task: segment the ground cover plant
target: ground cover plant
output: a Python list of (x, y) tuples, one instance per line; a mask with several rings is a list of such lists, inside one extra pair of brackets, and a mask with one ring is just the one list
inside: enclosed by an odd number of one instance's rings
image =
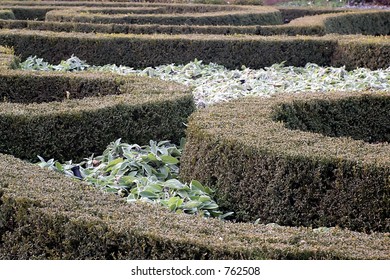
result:
[(70, 161), (62, 164), (52, 159), (45, 161), (41, 156), (39, 166), (62, 173), (69, 177), (83, 180), (104, 191), (116, 193), (131, 203), (140, 201), (160, 204), (177, 213), (195, 214), (207, 217), (217, 217), (222, 219), (232, 214), (219, 211), (218, 206), (212, 197), (214, 191), (194, 179), (188, 184), (179, 181), (179, 163), (184, 143), (184, 138), (180, 147), (166, 141), (158, 142), (150, 141), (150, 145), (142, 147), (136, 144), (130, 145), (118, 140), (110, 144), (101, 156), (93, 156), (80, 163), (74, 163)]

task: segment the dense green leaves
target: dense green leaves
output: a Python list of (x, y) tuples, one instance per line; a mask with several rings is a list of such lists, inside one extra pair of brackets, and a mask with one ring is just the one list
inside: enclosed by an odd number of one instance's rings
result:
[(164, 205), (172, 211), (199, 215), (224, 218), (232, 213), (223, 214), (212, 197), (214, 191), (193, 179), (189, 184), (179, 181), (179, 161), (183, 147), (172, 144), (168, 141), (155, 142), (151, 140), (148, 146), (130, 145), (122, 142), (118, 139), (110, 144), (101, 156), (92, 156), (81, 163), (75, 164), (70, 161), (62, 164), (52, 159), (45, 161), (41, 156), (39, 166), (57, 171), (73, 178), (79, 179), (71, 169), (78, 166), (83, 180), (96, 186), (108, 192), (112, 192), (126, 198), (128, 202), (142, 201)]

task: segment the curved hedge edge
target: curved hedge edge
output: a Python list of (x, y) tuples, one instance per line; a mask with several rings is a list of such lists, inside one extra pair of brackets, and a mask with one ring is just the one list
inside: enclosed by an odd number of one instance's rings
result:
[(216, 26), (204, 25), (206, 26), (192, 25), (182, 25), (134, 24), (100, 24), (88, 23), (66, 22), (50, 22), (21, 20), (0, 20), (0, 29), (23, 29), (49, 31), (62, 32), (104, 33), (117, 34), (205, 34), (221, 34), (225, 35), (234, 34), (246, 34), (267, 36), (280, 35), (286, 34), (290, 36), (301, 35), (312, 35), (323, 36), (325, 32), (324, 28), (320, 26), (290, 25), (250, 26), (221, 26), (223, 25)]
[(382, 10), (376, 10), (374, 11), (355, 11), (351, 12), (326, 14), (304, 17), (293, 20), (287, 25), (291, 27), (307, 26), (322, 28), (325, 34), (335, 33), (338, 34), (352, 34), (375, 35), (390, 35), (390, 11)]
[[(337, 225), (359, 231), (390, 231), (389, 206), (390, 144), (370, 144), (345, 137), (336, 138), (325, 136), (321, 134), (287, 129), (282, 122), (273, 122), (274, 107), (281, 106), (281, 111), (296, 112), (285, 105), (301, 100), (316, 100), (305, 107), (307, 111), (318, 109), (323, 112), (325, 120), (319, 121), (310, 114), (306, 119), (310, 125), (328, 123), (325, 117), (341, 118), (329, 123), (331, 127), (343, 129), (348, 127), (340, 116), (342, 114), (333, 107), (324, 106), (333, 100), (357, 97), (358, 93), (330, 94), (301, 94), (277, 96), (268, 99), (260, 98), (248, 98), (213, 106), (197, 112), (191, 116), (187, 130), (187, 142), (181, 161), (181, 177), (185, 180), (196, 178), (204, 184), (212, 187), (217, 190), (217, 201), (221, 208), (236, 212), (237, 220), (252, 221), (258, 218), (263, 222), (276, 222), (284, 225), (327, 226)], [(367, 107), (376, 105), (362, 117), (356, 116), (356, 112), (361, 112), (351, 105), (345, 111), (351, 114), (351, 120), (358, 128), (364, 121), (370, 129), (375, 129), (381, 123), (384, 127), (378, 127), (388, 136), (390, 104), (390, 93), (378, 94), (361, 93), (362, 101)], [(321, 103), (316, 99), (325, 101)]]
[[(142, 144), (147, 144), (151, 139), (158, 140), (170, 140), (175, 143), (179, 143), (180, 139), (184, 135), (186, 119), (195, 109), (193, 98), (186, 87), (173, 83), (145, 77), (128, 76), (124, 77), (117, 76), (116, 80), (109, 80), (114, 75), (101, 75), (100, 79), (95, 77), (93, 73), (81, 74), (33, 73), (25, 72), (30, 85), (34, 88), (34, 80), (40, 80), (42, 86), (36, 87), (37, 93), (45, 88), (45, 77), (48, 82), (58, 80), (58, 89), (66, 90), (61, 84), (61, 80), (70, 84), (69, 96), (85, 93), (95, 95), (99, 92), (101, 96), (89, 97), (81, 99), (65, 99), (61, 102), (37, 103), (25, 104), (4, 102), (0, 102), (0, 149), (2, 153), (12, 154), (20, 158), (37, 161), (37, 154), (46, 158), (55, 158), (62, 161), (71, 159), (80, 160), (94, 153), (102, 152), (113, 139), (121, 138), (125, 141)], [(24, 81), (23, 71), (17, 71), (13, 78)], [(17, 83), (22, 89), (27, 84)], [(8, 81), (11, 86), (13, 81), (12, 77)], [(61, 90), (58, 95), (66, 95)], [(45, 93), (49, 98), (51, 93)], [(48, 86), (47, 90), (54, 90)], [(103, 95), (113, 93), (117, 95)], [(82, 89), (79, 93), (77, 87)]]
[(4, 70), (0, 72), (0, 100), (12, 103), (40, 103), (56, 101), (62, 101), (68, 99), (81, 99), (87, 97), (94, 97), (109, 95), (118, 95), (124, 93), (123, 85), (127, 83), (134, 83), (133, 92), (137, 92), (142, 91), (141, 82), (149, 79), (142, 77), (130, 76), (126, 77), (114, 74), (95, 72), (81, 72), (83, 73), (31, 71), (17, 70)]
[(80, 182), (32, 165), (10, 156), (0, 154), (0, 259), (389, 259), (389, 234), (376, 233), (369, 235), (335, 228), (325, 229), (295, 228), (272, 225), (236, 224), (182, 214), (171, 213), (160, 207), (147, 204), (126, 204), (113, 195), (100, 192)]
[(338, 42), (331, 59), (333, 65), (337, 67), (345, 66), (347, 70), (350, 70), (358, 68), (381, 69), (386, 69), (390, 67), (390, 36), (370, 36), (348, 35), (339, 36)]
[(144, 24), (185, 25), (270, 25), (281, 24), (283, 21), (280, 13), (277, 9), (270, 7), (248, 6), (249, 7), (239, 6), (226, 6), (227, 11), (189, 13), (177, 14), (179, 13), (165, 14), (111, 14), (93, 13), (88, 9), (83, 9), (82, 11), (70, 9), (66, 10), (54, 10), (47, 12), (45, 21), (77, 22), (100, 23), (135, 24)]

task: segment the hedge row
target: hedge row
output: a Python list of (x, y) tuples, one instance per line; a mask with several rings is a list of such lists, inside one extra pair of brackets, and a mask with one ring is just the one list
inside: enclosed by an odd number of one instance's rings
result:
[(386, 69), (390, 67), (390, 36), (372, 37), (368, 37), (364, 40), (361, 40), (361, 36), (350, 35), (339, 36), (338, 45), (332, 57), (332, 64), (337, 67), (347, 66), (347, 69), (355, 69), (360, 67), (364, 67), (372, 69), (380, 69), (378, 68)]
[(322, 65), (331, 63), (330, 58), (337, 44), (335, 39), (324, 40), (313, 37), (283, 37), (226, 36), (188, 35), (175, 36), (165, 35), (115, 35), (70, 33), (57, 33), (45, 31), (0, 30), (0, 44), (13, 46), (16, 54), (21, 55), (22, 60), (31, 55), (36, 55), (54, 63), (58, 63), (65, 57), (69, 57), (74, 54), (92, 64), (102, 65), (115, 63), (135, 67), (142, 67), (160, 65), (170, 63), (187, 63), (197, 58), (207, 63), (211, 62), (218, 63), (230, 68), (237, 68), (244, 64), (249, 67), (260, 68), (284, 61), (289, 65), (304, 66), (308, 61)]
[(277, 7), (277, 8), (281, 13), (284, 20), (284, 23), (288, 23), (293, 20), (299, 18), (310, 16), (319, 15), (323, 14), (338, 13), (352, 11), (354, 11), (350, 9), (336, 8), (318, 8), (312, 7), (314, 8), (308, 7)]
[[(49, 11), (46, 15), (46, 21), (71, 22), (98, 23), (103, 23), (107, 24), (111, 23), (124, 24), (151, 24), (174, 25), (270, 25), (281, 24), (283, 21), (279, 11), (271, 7), (250, 7), (246, 8), (234, 6), (226, 6), (226, 12), (224, 8), (217, 12), (180, 13), (164, 14), (112, 14), (94, 13), (88, 9), (81, 10), (77, 9), (59, 10), (55, 10)], [(207, 8), (210, 6), (202, 6)], [(231, 7), (235, 7), (234, 11)]]
[(14, 6), (2, 6), (4, 7), (11, 10), (13, 12), (15, 19), (20, 20), (38, 20), (42, 21), (45, 20), (46, 13), (54, 9), (56, 7), (34, 7)]
[(0, 74), (0, 88), (2, 89), (0, 93), (0, 100), (5, 100), (12, 103), (22, 103), (26, 104), (33, 103), (40, 103), (58, 101), (63, 101), (67, 99), (81, 99), (87, 97), (95, 97), (109, 95), (118, 95), (123, 93), (122, 86), (128, 82), (123, 76), (95, 73), (85, 73), (81, 75), (78, 73), (70, 73), (65, 75), (59, 72), (47, 73), (28, 71), (30, 72), (18, 71), (2, 71)]
[(292, 21), (289, 25), (292, 26), (317, 26), (323, 29), (325, 34), (333, 33), (342, 34), (352, 34), (375, 35), (390, 35), (390, 11), (383, 11), (366, 11), (330, 14), (320, 15), (300, 18)]
[[(206, 63), (212, 62), (222, 64), (229, 68), (237, 68), (243, 65), (253, 68), (261, 68), (286, 60), (286, 65), (303, 66), (308, 62), (316, 63), (320, 65), (346, 65), (347, 69), (355, 67), (387, 68), (390, 60), (390, 44), (387, 36), (379, 37), (353, 36), (344, 38), (339, 36), (314, 37), (270, 36), (266, 37), (238, 35), (234, 36), (212, 35), (146, 35), (59, 33), (44, 31), (12, 30), (0, 30), (0, 44), (14, 47), (16, 53), (23, 59), (34, 54), (53, 63), (58, 63), (63, 59), (74, 54), (94, 65), (116, 64), (137, 67), (143, 67), (174, 63), (188, 63), (196, 58), (202, 60)], [(369, 43), (372, 51), (364, 53), (355, 59), (343, 53), (347, 39), (355, 42), (349, 46), (358, 49), (365, 46)], [(376, 56), (380, 53), (381, 57)]]
[(10, 10), (0, 10), (0, 19), (2, 20), (15, 19), (15, 17), (14, 13)]
[(325, 94), (282, 95), (268, 99), (260, 98), (248, 98), (215, 106), (196, 112), (190, 119), (187, 131), (187, 143), (181, 161), (181, 176), (185, 181), (189, 178), (197, 178), (203, 183), (217, 189), (218, 205), (236, 212), (236, 218), (241, 221), (252, 221), (259, 218), (262, 223), (274, 222), (282, 225), (318, 227), (339, 226), (353, 230), (369, 232), (373, 231), (390, 232), (390, 144), (390, 93), (334, 93)]
[[(139, 13), (143, 14), (148, 13), (154, 14), (159, 13), (159, 14), (194, 13), (213, 13), (235, 11), (244, 11), (249, 9), (241, 6), (223, 5), (191, 5), (159, 3), (121, 3), (106, 5), (111, 3), (64, 2), (49, 2), (45, 1), (32, 3), (22, 1), (24, 2), (4, 2), (0, 3), (0, 8), (12, 10), (15, 14), (16, 19), (21, 20), (29, 19), (32, 20), (36, 19), (41, 20), (45, 20), (46, 13), (54, 10), (75, 9), (79, 11), (87, 11), (95, 13), (99, 12), (105, 14), (116, 14), (118, 17), (120, 14), (131, 13)], [(264, 11), (271, 11), (276, 12), (276, 9), (269, 7), (251, 7), (259, 12)]]
[[(117, 8), (146, 8), (144, 9), (153, 8), (158, 8), (160, 13), (169, 12), (187, 12), (191, 13), (215, 12), (228, 9), (240, 9), (242, 7), (222, 5), (210, 5), (194, 4), (188, 5), (168, 3), (148, 3), (126, 2), (98, 2), (94, 1), (89, 2), (83, 1), (57, 1), (53, 2), (47, 1), (2, 1), (0, 5), (7, 8), (15, 8), (19, 9), (21, 15), (27, 16), (28, 17), (17, 17), (17, 19), (34, 19), (32, 15), (28, 16), (28, 10), (34, 13), (33, 9), (38, 9), (47, 11), (55, 9), (61, 9), (78, 7), (97, 8), (103, 8), (115, 10), (120, 10)], [(330, 9), (324, 8), (296, 7), (292, 8), (288, 7), (276, 7), (281, 13), (285, 23), (290, 21), (296, 18), (313, 15), (349, 11), (348, 9), (340, 9), (334, 8)], [(44, 14), (40, 19), (40, 20), (44, 20)], [(173, 11), (171, 7), (175, 7)]]
[(1, 74), (1, 100), (21, 103), (0, 102), (0, 152), (10, 154), (20, 158), (32, 161), (38, 161), (37, 154), (46, 158), (55, 158), (61, 160), (81, 160), (86, 156), (96, 153), (101, 153), (113, 139), (121, 138), (125, 141), (132, 143), (147, 144), (150, 139), (162, 140), (169, 139), (176, 143), (183, 137), (187, 118), (195, 109), (192, 95), (183, 86), (150, 78), (131, 76), (122, 77), (110, 75), (83, 73), (73, 74), (27, 73), (22, 71), (10, 72)]
[[(89, 23), (67, 22), (49, 22), (39, 21), (17, 20), (0, 20), (0, 29), (18, 29), (41, 30), (59, 32), (72, 32), (95, 33), (132, 34), (225, 34), (252, 34), (256, 35), (260, 34), (269, 35), (273, 35), (286, 33), (283, 28), (276, 28), (277, 26), (266, 26), (262, 27), (258, 26), (206, 26), (184, 25), (168, 25), (148, 24), (144, 25), (132, 24), (97, 24)], [(316, 35), (312, 28), (299, 28), (299, 30), (295, 29), (288, 35), (305, 34), (309, 34)]]
[(352, 34), (359, 33), (367, 35), (390, 35), (390, 11), (365, 11), (363, 12), (355, 12), (332, 14), (320, 15), (300, 18), (284, 25), (260, 25), (256, 26), (210, 25), (203, 26), (191, 25), (187, 25), (133, 24), (100, 24), (77, 22), (52, 22), (17, 20), (4, 20), (0, 21), (0, 28), (22, 28), (34, 30), (44, 30), (60, 32), (112, 33), (129, 34), (197, 34), (248, 34), (268, 36), (285, 34), (294, 36), (297, 35), (313, 35), (322, 36), (329, 33), (348, 34)]
[(18, 58), (14, 56), (14, 52), (12, 48), (0, 46), (0, 70), (7, 69), (12, 69), (17, 68), (18, 64), (19, 64), (19, 60)]
[(8, 155), (0, 155), (0, 259), (389, 259), (389, 235), (381, 233), (366, 234), (333, 228), (321, 228), (317, 229), (284, 227), (273, 225), (236, 224), (182, 214), (171, 213), (159, 206), (147, 204), (127, 204), (111, 194), (104, 194), (78, 181), (69, 179), (52, 171), (42, 169)]
[(132, 34), (221, 34), (225, 35), (234, 34), (247, 34), (268, 36), (285, 34), (290, 36), (301, 35), (325, 35), (324, 27), (316, 26), (275, 25), (269, 26), (205, 26), (183, 25), (165, 25), (149, 24), (145, 25), (129, 24), (100, 24), (69, 22), (47, 22), (39, 21), (17, 20), (0, 20), (0, 29), (21, 29), (38, 30), (60, 32), (72, 32), (95, 33)]
[(102, 1), (90, 0), (92, 1), (84, 0), (60, 0), (46, 1), (48, 0), (41, 1), (31, 0), (33, 1), (23, 0), (19, 0), (9, 1), (5, 0), (0, 4), (8, 6), (18, 6), (18, 5), (38, 7), (43, 6), (59, 6), (70, 7), (74, 6), (91, 7), (128, 7), (141, 6), (150, 5), (148, 6), (157, 5), (164, 5), (167, 3), (158, 3), (142, 2), (128, 2), (117, 0), (119, 1), (112, 1), (108, 0)]

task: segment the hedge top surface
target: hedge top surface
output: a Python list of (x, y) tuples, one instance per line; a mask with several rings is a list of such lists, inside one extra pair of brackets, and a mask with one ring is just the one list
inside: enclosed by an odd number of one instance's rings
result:
[[(244, 98), (210, 107), (206, 110), (200, 110), (191, 116), (188, 129), (192, 135), (207, 135), (214, 138), (241, 144), (249, 150), (257, 150), (287, 157), (301, 157), (322, 159), (331, 158), (337, 160), (343, 160), (355, 162), (359, 164), (371, 164), (383, 167), (390, 168), (390, 143), (368, 143), (361, 140), (355, 140), (348, 137), (331, 137), (318, 133), (286, 128), (285, 123), (281, 121), (274, 121), (277, 110), (284, 110), (286, 104), (291, 104), (299, 102), (307, 103), (308, 108), (319, 108), (318, 102), (328, 102), (331, 106), (342, 100), (362, 98), (368, 100), (375, 98), (383, 99), (383, 102), (390, 102), (390, 93), (386, 92), (380, 93), (347, 93), (343, 92), (337, 93), (333, 92), (329, 94), (308, 93), (304, 94), (289, 94), (267, 98)], [(358, 120), (349, 120), (353, 122)]]
[[(198, 258), (275, 259), (287, 258), (348, 259), (390, 259), (390, 253), (388, 249), (390, 245), (390, 239), (388, 234), (374, 233), (370, 235), (333, 228), (323, 230), (319, 229), (284, 227), (272, 225), (236, 224), (182, 214), (171, 213), (162, 208), (147, 204), (126, 204), (115, 196), (97, 191), (78, 181), (72, 180), (52, 171), (42, 169), (10, 156), (0, 154), (0, 190), (3, 202), (13, 199), (36, 208), (40, 211), (49, 215), (66, 217), (71, 220), (84, 220), (86, 226), (91, 223), (99, 224), (104, 228), (108, 228), (119, 249), (125, 250), (122, 257), (129, 258), (134, 250), (134, 245), (121, 238), (134, 234), (142, 239), (152, 239), (167, 245), (165, 258), (172, 258), (191, 259), (197, 254)], [(169, 248), (173, 243), (179, 248), (190, 248), (188, 252), (182, 249), (180, 255), (170, 256)], [(151, 241), (149, 245), (153, 247), (156, 242)], [(116, 235), (121, 236), (118, 240), (114, 239)]]
[(389, 44), (389, 40), (390, 36), (373, 36), (351, 35), (338, 35), (328, 34), (322, 37), (298, 35), (296, 36), (281, 35), (267, 36), (236, 34), (231, 35), (199, 34), (179, 34), (175, 35), (165, 34), (100, 34), (73, 32), (60, 32), (33, 30), (11, 29), (0, 29), (0, 35), (4, 36), (11, 34), (14, 36), (35, 36), (65, 38), (74, 38), (110, 40), (115, 39), (145, 39), (149, 40), (153, 39), (158, 40), (188, 40), (211, 41), (262, 41), (277, 42), (303, 40), (301, 41), (316, 40), (323, 41), (325, 40), (334, 42), (347, 40), (352, 41), (356, 40), (360, 43), (364, 42)]
[(56, 77), (69, 79), (76, 78), (83, 79), (85, 83), (89, 79), (113, 79), (118, 81), (119, 87), (116, 95), (111, 95), (91, 97), (80, 99), (65, 99), (61, 102), (35, 103), (25, 104), (5, 102), (0, 102), (0, 115), (23, 115), (27, 116), (46, 115), (76, 112), (82, 110), (89, 110), (92, 108), (95, 110), (124, 103), (129, 104), (143, 104), (160, 100), (175, 100), (180, 95), (185, 96), (190, 95), (190, 90), (186, 87), (173, 82), (169, 82), (147, 77), (142, 77), (133, 75), (129, 75), (125, 77), (120, 75), (104, 73), (90, 73), (86, 72), (80, 73), (66, 73), (44, 72), (28, 72), (17, 70), (9, 70), (4, 74), (0, 73), (0, 75), (16, 76), (21, 75), (30, 75), (31, 78), (38, 77), (42, 78), (49, 77)]

